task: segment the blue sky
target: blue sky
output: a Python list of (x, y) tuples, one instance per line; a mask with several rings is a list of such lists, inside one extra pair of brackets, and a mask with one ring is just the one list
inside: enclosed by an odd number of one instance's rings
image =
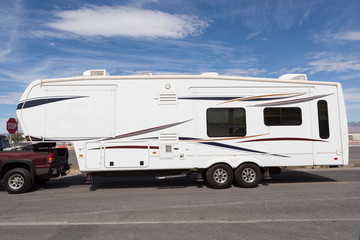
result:
[(35, 79), (43, 78), (66, 77), (73, 75), (81, 75), (83, 71), (91, 69), (106, 69), (112, 75), (125, 75), (138, 74), (145, 71), (155, 74), (199, 74), (203, 72), (217, 72), (224, 75), (263, 77), (272, 77), (276, 78), (285, 73), (306, 73), (310, 80), (341, 82), (344, 90), (349, 121), (360, 121), (360, 1), (356, 0), (292, 0), (184, 0), (180, 1), (160, 0), (113, 1), (107, 0), (96, 1), (50, 0), (2, 0), (0, 11), (0, 132), (6, 132), (5, 123), (9, 117), (16, 117), (15, 111), (18, 100), (28, 84)]

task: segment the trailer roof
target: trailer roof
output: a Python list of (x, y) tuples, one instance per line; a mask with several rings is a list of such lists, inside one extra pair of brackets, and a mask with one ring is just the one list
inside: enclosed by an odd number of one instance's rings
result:
[[(188, 75), (155, 75), (149, 74), (117, 76), (111, 76), (107, 75), (101, 76), (97, 75), (75, 76), (64, 78), (40, 79), (39, 80), (41, 83), (58, 82), (74, 81), (93, 80), (129, 80), (136, 79), (140, 80), (153, 79), (153, 80), (160, 79), (171, 79), (175, 80), (194, 79), (220, 80), (246, 81), (267, 82), (293, 83), (302, 84), (307, 84), (314, 85), (312, 84), (325, 85), (338, 85), (338, 82), (313, 81), (292, 79), (281, 78), (267, 78), (251, 77), (229, 76), (223, 76), (218, 74), (210, 73), (212, 74)], [(297, 73), (296, 76), (300, 76)]]

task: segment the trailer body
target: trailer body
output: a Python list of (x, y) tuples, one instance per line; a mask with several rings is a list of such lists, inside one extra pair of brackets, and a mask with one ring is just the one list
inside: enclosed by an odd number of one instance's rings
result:
[(158, 76), (149, 75), (129, 76), (110, 76), (104, 71), (84, 71), (84, 76), (57, 79), (37, 80), (31, 83), (24, 93), (17, 108), (17, 115), (25, 134), (33, 141), (68, 141), (73, 142), (80, 169), (83, 173), (92, 174), (123, 172), (130, 173), (179, 170), (180, 171), (197, 171), (214, 176), (214, 166), (220, 166), (224, 172), (217, 172), (218, 178), (222, 173), (231, 178), (243, 173), (235, 171), (245, 164), (259, 168), (251, 172), (258, 175), (260, 170), (278, 167), (303, 166), (342, 166), (348, 164), (348, 138), (347, 123), (344, 100), (341, 84), (332, 82), (308, 81), (305, 75), (285, 75), (277, 79), (221, 76), (217, 74)]

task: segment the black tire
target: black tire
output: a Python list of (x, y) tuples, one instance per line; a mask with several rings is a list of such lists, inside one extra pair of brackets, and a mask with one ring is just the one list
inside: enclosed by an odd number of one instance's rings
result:
[(247, 163), (240, 165), (235, 171), (235, 178), (236, 182), (240, 187), (247, 188), (252, 188), (257, 187), (261, 179), (261, 172), (259, 168), (256, 164), (248, 163)]
[(234, 177), (233, 169), (229, 166), (225, 164), (216, 164), (209, 168), (206, 172), (206, 178), (207, 182), (211, 188), (221, 189), (228, 188), (230, 187), (233, 181)]
[(15, 168), (10, 170), (4, 175), (3, 182), (3, 187), (7, 192), (11, 194), (22, 193), (26, 192), (31, 186), (31, 177), (30, 173), (27, 169), (21, 168)]

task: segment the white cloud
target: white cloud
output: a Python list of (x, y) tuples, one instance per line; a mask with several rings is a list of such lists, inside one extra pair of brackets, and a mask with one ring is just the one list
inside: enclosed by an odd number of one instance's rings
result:
[(23, 92), (1, 92), (0, 99), (0, 104), (7, 104), (11, 105), (18, 104), (18, 103)]
[(12, 49), (10, 48), (9, 48), (2, 50), (0, 48), (0, 62), (4, 62), (6, 59), (8, 54), (9, 55), (12, 51)]
[(310, 16), (318, 2), (314, 1), (297, 1), (295, 5), (293, 1), (282, 1), (260, 0), (253, 0), (249, 1), (240, 1), (239, 7), (234, 7), (233, 9), (229, 9), (230, 14), (236, 16), (240, 16), (244, 25), (248, 27), (251, 31), (247, 36), (247, 40), (251, 39), (264, 33), (275, 30), (288, 30), (295, 26), (302, 25)]
[(301, 74), (306, 73), (310, 70), (309, 69), (308, 67), (296, 67), (292, 68), (283, 68), (277, 71), (269, 72), (269, 75), (273, 75), (274, 76), (279, 77), (284, 74)]
[(343, 90), (344, 94), (344, 99), (348, 102), (356, 102), (360, 103), (360, 88), (348, 88)]
[(340, 53), (322, 52), (318, 53), (317, 53), (310, 57), (311, 61), (308, 65), (309, 65), (310, 69), (310, 74), (313, 74), (319, 72), (340, 72), (355, 71), (359, 71), (360, 69), (360, 60), (358, 56), (354, 55), (348, 55), (346, 56)]
[[(70, 33), (83, 36), (97, 36), (112, 37), (116, 36), (140, 38), (183, 38), (189, 35), (198, 34), (202, 33), (209, 24), (208, 21), (202, 20), (195, 16), (175, 14), (170, 14), (165, 12), (131, 7), (119, 6), (110, 7), (108, 6), (91, 6), (75, 10), (62, 11), (55, 14), (59, 19), (47, 24), (48, 27)], [(39, 31), (33, 33), (39, 36), (64, 37), (69, 37), (71, 36), (56, 32)]]
[(358, 22), (360, 21), (359, 12), (360, 2), (355, 0), (353, 1), (347, 1), (346, 5), (342, 2), (336, 1), (317, 1), (321, 3), (319, 11), (317, 11), (317, 15), (320, 16), (324, 14), (324, 16), (313, 22), (314, 26), (310, 31), (313, 31), (313, 36), (314, 42), (323, 45), (324, 43), (332, 47), (338, 47), (340, 43), (343, 47), (349, 41), (360, 41), (360, 30)]
[(0, 23), (1, 21), (0, 28), (0, 63), (6, 62), (13, 51), (17, 47), (16, 44), (18, 37), (19, 32), (18, 29), (21, 21), (20, 14), (22, 10), (22, 2), (18, 0), (5, 0), (0, 8)]
[(312, 36), (314, 42), (320, 44), (325, 43), (331, 45), (340, 43), (346, 41), (360, 41), (360, 31), (340, 31), (342, 32), (335, 31), (331, 29), (326, 29), (325, 31), (317, 33), (313, 33)]
[(318, 73), (347, 73), (346, 75), (342, 74), (338, 79), (343, 80), (351, 80), (360, 78), (360, 73), (357, 71), (360, 71), (360, 57), (357, 53), (352, 53), (347, 55), (342, 53), (328, 52), (317, 52), (313, 53), (309, 53), (304, 57), (305, 63), (300, 67), (288, 68), (290, 67), (283, 68), (277, 71), (269, 72), (270, 75), (279, 75), (287, 73), (304, 73), (312, 75)]
[(51, 37), (49, 38), (65, 39), (74, 38), (78, 38), (78, 36), (67, 32), (52, 31), (44, 30), (36, 30), (28, 32), (33, 36), (38, 38)]
[(360, 40), (360, 31), (349, 31), (347, 32), (343, 32), (335, 34), (334, 38), (337, 39), (341, 40), (358, 41)]
[(267, 71), (264, 69), (252, 68), (248, 68), (246, 69), (226, 69), (223, 74), (223, 75), (238, 76), (256, 76), (260, 74), (264, 73)]
[(346, 108), (347, 110), (347, 115), (348, 121), (359, 121), (359, 117), (360, 101), (360, 88), (345, 88), (347, 89), (343, 89), (344, 96)]
[(0, 134), (2, 134), (7, 135), (8, 133), (6, 129), (6, 124), (8, 120), (8, 117), (7, 119), (3, 118), (0, 118)]
[(360, 74), (358, 71), (357, 73), (353, 73), (340, 76), (339, 79), (340, 80), (353, 80), (360, 79)]

